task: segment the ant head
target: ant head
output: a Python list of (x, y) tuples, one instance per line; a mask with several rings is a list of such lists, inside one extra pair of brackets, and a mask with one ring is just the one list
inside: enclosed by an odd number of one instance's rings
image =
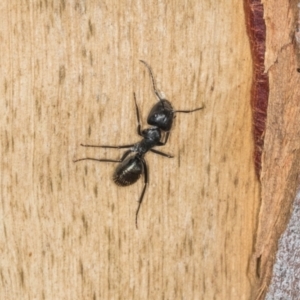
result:
[(171, 129), (173, 121), (174, 115), (174, 113), (173, 108), (171, 104), (168, 100), (163, 99), (158, 102), (158, 103), (154, 105), (150, 112), (148, 116), (147, 123), (150, 125), (155, 126), (164, 131), (168, 131)]

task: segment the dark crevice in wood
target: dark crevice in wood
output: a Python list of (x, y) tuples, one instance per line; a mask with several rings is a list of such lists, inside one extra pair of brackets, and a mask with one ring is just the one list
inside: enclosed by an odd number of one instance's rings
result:
[(244, 3), (247, 29), (250, 40), (250, 44), (253, 61), (253, 78), (251, 94), (251, 103), (253, 115), (253, 132), (255, 147), (254, 154), (255, 168), (257, 176), (260, 177), (261, 165), (261, 160), (264, 142), (264, 135), (266, 123), (269, 91), (269, 84), (268, 75), (265, 71), (264, 63), (265, 55), (266, 25), (263, 16), (264, 12), (262, 3), (258, 0), (245, 0)]

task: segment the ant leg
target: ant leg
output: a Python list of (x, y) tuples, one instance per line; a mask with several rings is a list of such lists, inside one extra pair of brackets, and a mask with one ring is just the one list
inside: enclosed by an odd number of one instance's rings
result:
[(148, 171), (146, 163), (144, 159), (142, 157), (142, 162), (144, 170), (144, 185), (141, 196), (140, 197), (138, 203), (138, 207), (136, 211), (136, 229), (138, 229), (138, 215), (143, 199), (146, 189), (146, 188), (148, 184)]
[(202, 107), (190, 110), (175, 110), (172, 112), (177, 113), (189, 113), (197, 111), (202, 109), (206, 107), (203, 105)]
[(162, 146), (166, 144), (169, 138), (170, 132), (166, 132), (165, 139), (163, 142), (159, 142), (156, 146)]
[(158, 154), (165, 157), (172, 158), (175, 156), (171, 155), (170, 155), (160, 151), (154, 149), (150, 149), (151, 152)]
[(100, 159), (92, 158), (88, 157), (75, 160), (72, 161), (75, 162), (86, 160), (90, 160), (102, 162), (120, 162), (124, 161), (124, 159), (133, 151), (129, 150), (127, 151), (122, 155), (121, 159), (117, 160), (107, 159)]
[(143, 136), (141, 130), (140, 118), (139, 113), (138, 107), (136, 99), (136, 97), (135, 93), (133, 93), (134, 97), (136, 111), (137, 121), (138, 122), (137, 131), (138, 135)]
[(92, 145), (80, 144), (80, 146), (87, 147), (103, 148), (118, 148), (116, 149), (130, 148), (134, 146), (134, 144), (126, 145), (118, 146), (102, 145)]

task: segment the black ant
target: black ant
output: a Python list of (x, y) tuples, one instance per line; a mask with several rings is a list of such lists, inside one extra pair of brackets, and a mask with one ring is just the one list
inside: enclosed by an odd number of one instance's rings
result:
[[(140, 118), (135, 93), (134, 94), (134, 98), (138, 125), (137, 128), (137, 133), (144, 138), (140, 142), (133, 144), (118, 146), (100, 145), (87, 145), (81, 144), (81, 146), (86, 147), (113, 148), (124, 149), (129, 148), (119, 160), (90, 158), (90, 157), (74, 160), (74, 162), (85, 160), (91, 160), (103, 162), (119, 162), (119, 165), (117, 166), (113, 175), (113, 179), (116, 184), (120, 186), (127, 186), (133, 184), (144, 174), (144, 186), (138, 202), (138, 207), (136, 211), (136, 219), (135, 217), (136, 228), (138, 228), (137, 220), (139, 211), (142, 203), (148, 182), (148, 170), (146, 162), (144, 158), (145, 154), (149, 151), (161, 155), (165, 157), (172, 158), (172, 156), (152, 148), (165, 145), (169, 137), (169, 132), (172, 126), (174, 117), (176, 112), (190, 113), (202, 109), (203, 107), (190, 110), (181, 110), (175, 111), (169, 101), (160, 97), (159, 93), (157, 90), (151, 68), (147, 63), (141, 60), (142, 63), (145, 64), (149, 71), (152, 81), (154, 92), (159, 99), (158, 103), (154, 105), (149, 114), (147, 121), (152, 127), (142, 130), (141, 131)], [(166, 132), (165, 140), (161, 142), (162, 135), (162, 131)]]
[[(156, 146), (162, 146), (165, 144), (161, 142), (161, 131), (158, 127), (153, 127), (141, 130), (140, 119), (135, 93), (134, 94), (134, 99), (135, 103), (137, 120), (138, 124), (137, 129), (137, 133), (144, 138), (140, 142), (133, 144), (118, 146), (100, 145), (102, 146), (92, 145), (87, 145), (81, 144), (81, 146), (86, 147), (115, 148), (121, 149), (126, 148), (131, 148), (127, 150), (119, 160), (105, 159), (98, 159), (89, 157), (76, 160), (74, 162), (85, 160), (91, 160), (105, 162), (118, 162), (120, 163), (115, 170), (113, 175), (113, 179), (116, 184), (120, 186), (126, 186), (134, 184), (138, 180), (143, 173), (144, 175), (144, 186), (140, 198), (138, 202), (138, 207), (136, 213), (136, 227), (138, 227), (137, 222), (138, 213), (142, 202), (148, 181), (148, 169), (145, 161), (144, 156), (148, 151), (170, 158), (174, 157), (172, 156), (152, 148)], [(130, 154), (135, 153), (137, 154)]]

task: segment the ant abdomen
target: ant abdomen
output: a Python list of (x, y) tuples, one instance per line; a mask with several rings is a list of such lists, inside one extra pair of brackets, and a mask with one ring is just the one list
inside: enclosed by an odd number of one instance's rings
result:
[(142, 159), (135, 155), (127, 158), (117, 166), (113, 175), (113, 179), (116, 184), (120, 186), (128, 186), (134, 184), (140, 177), (143, 173), (143, 168)]

